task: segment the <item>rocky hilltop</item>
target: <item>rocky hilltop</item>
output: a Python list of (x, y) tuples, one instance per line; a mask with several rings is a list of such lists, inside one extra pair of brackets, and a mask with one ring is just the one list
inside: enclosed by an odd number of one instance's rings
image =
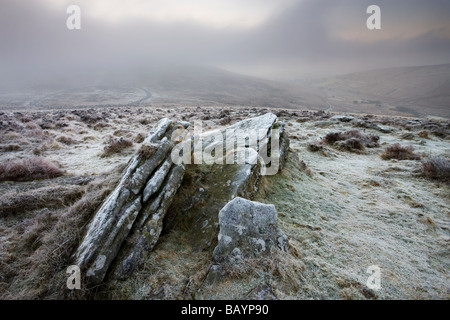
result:
[[(190, 164), (188, 170), (195, 171), (201, 166), (207, 168), (202, 177), (203, 181), (209, 185), (208, 191), (202, 188), (195, 194), (189, 194), (192, 186), (185, 187), (177, 194), (184, 176), (186, 169), (184, 164), (174, 164), (171, 157), (175, 144), (171, 139), (176, 129), (187, 129), (188, 123), (175, 123), (164, 117), (150, 132), (138, 152), (128, 163), (118, 185), (95, 214), (75, 255), (76, 264), (81, 267), (87, 283), (96, 285), (101, 284), (113, 264), (112, 277), (122, 279), (130, 276), (133, 272), (151, 252), (160, 237), (164, 219), (172, 203), (190, 202), (190, 206), (182, 209), (180, 213), (171, 212), (171, 224), (184, 220), (195, 235), (194, 241), (206, 249), (210, 248), (219, 235), (219, 243), (215, 250), (215, 256), (224, 255), (224, 243), (220, 239), (231, 239), (229, 235), (221, 234), (231, 226), (219, 220), (224, 209), (234, 205), (236, 197), (242, 196), (251, 198), (258, 189), (258, 185), (261, 175), (269, 164), (259, 159), (244, 158), (244, 163), (225, 164), (226, 156), (216, 160), (211, 168), (201, 160), (198, 164)], [(234, 151), (257, 152), (256, 148), (252, 149), (240, 135), (253, 131), (262, 133), (258, 146), (259, 150), (267, 152), (269, 144), (278, 148), (277, 162), (277, 172), (286, 159), (289, 142), (285, 135), (283, 126), (272, 112), (262, 116), (245, 120), (215, 132), (221, 140), (211, 139), (213, 132), (205, 132), (199, 136), (187, 137), (188, 146), (194, 145), (192, 152), (199, 149), (194, 142), (199, 139), (201, 153), (217, 144), (220, 149), (226, 149), (225, 137), (233, 142), (233, 148), (224, 151), (226, 155), (233, 151), (232, 160), (236, 160)], [(277, 223), (273, 208), (265, 214), (267, 210), (257, 211), (249, 210), (248, 205), (234, 209), (234, 216), (251, 215), (240, 223), (239, 238), (252, 237), (253, 241), (245, 240), (236, 241), (248, 241), (245, 252), (264, 252), (279, 242), (284, 249), (287, 245), (286, 236), (280, 231), (261, 232), (261, 238), (256, 239), (255, 234)], [(181, 145), (186, 142), (177, 140), (177, 144)], [(248, 233), (251, 228), (256, 228), (254, 232)], [(186, 158), (190, 161), (193, 153)], [(273, 156), (271, 166), (275, 166)], [(234, 141), (238, 141), (235, 149)], [(256, 218), (252, 212), (258, 213)], [(236, 246), (233, 250), (241, 250)], [(188, 193), (190, 200), (186, 199)]]

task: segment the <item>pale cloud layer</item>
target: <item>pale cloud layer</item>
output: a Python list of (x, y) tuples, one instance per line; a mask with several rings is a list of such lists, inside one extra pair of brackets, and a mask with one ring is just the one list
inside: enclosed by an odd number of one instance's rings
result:
[(223, 28), (239, 28), (254, 27), (262, 24), (270, 17), (284, 10), (297, 1), (293, 0), (176, 0), (133, 0), (129, 1), (119, 0), (81, 0), (77, 1), (67, 0), (45, 0), (50, 8), (57, 10), (61, 10), (71, 4), (76, 4), (80, 6), (86, 14), (97, 20), (113, 23), (121, 23), (129, 21), (133, 19), (141, 19), (149, 21), (154, 21), (162, 23), (185, 22), (194, 22), (208, 27)]
[[(57, 75), (110, 72), (133, 72), (144, 68), (165, 65), (203, 64), (221, 67), (237, 72), (274, 79), (290, 79), (308, 76), (325, 76), (386, 67), (450, 63), (450, 1), (446, 0), (192, 0), (77, 0), (0, 0), (0, 79), (19, 80), (47, 77), (56, 79)], [(66, 29), (67, 4), (78, 4), (82, 11), (82, 30), (70, 31)], [(372, 4), (378, 4), (382, 11), (382, 30), (371, 31), (366, 28), (366, 8)]]

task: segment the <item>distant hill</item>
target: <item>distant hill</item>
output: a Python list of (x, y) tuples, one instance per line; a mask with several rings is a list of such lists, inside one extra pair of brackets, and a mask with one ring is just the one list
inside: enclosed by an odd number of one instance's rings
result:
[(155, 92), (156, 96), (153, 97), (152, 101), (162, 100), (167, 101), (190, 103), (204, 103), (212, 105), (218, 104), (241, 105), (260, 107), (315, 109), (320, 109), (327, 106), (314, 88), (304, 88), (291, 84), (267, 80), (243, 75), (217, 68), (201, 67), (176, 67), (156, 70), (139, 79), (140, 83), (146, 85), (151, 92)]
[(149, 68), (124, 72), (117, 70), (101, 74), (82, 75), (82, 81), (75, 77), (61, 81), (56, 81), (15, 91), (9, 90), (0, 93), (0, 109), (46, 109), (88, 107), (154, 105), (194, 105), (205, 106), (224, 105), (278, 108), (289, 108), (309, 110), (315, 110), (327, 108), (323, 98), (318, 94), (314, 88), (304, 88), (296, 85), (261, 79), (242, 75), (216, 68), (197, 66), (174, 66), (168, 67)]
[(70, 82), (54, 79), (54, 83), (41, 84), (32, 88), (15, 92), (7, 89), (0, 93), (0, 109), (44, 109), (111, 106), (144, 106), (148, 105), (163, 106), (189, 105), (207, 106), (222, 105), (299, 109), (304, 110), (325, 110), (339, 112), (379, 114), (416, 117), (437, 116), (450, 118), (450, 64), (431, 66), (394, 68), (361, 72), (315, 81), (292, 83), (277, 82), (243, 75), (212, 67), (192, 66), (174, 66), (143, 69), (124, 72), (111, 70), (101, 75), (84, 75), (83, 81), (71, 77)]
[(426, 116), (430, 115), (446, 117), (450, 117), (450, 64), (442, 65), (393, 68), (354, 73), (324, 80), (314, 86), (319, 89), (325, 94), (329, 103), (335, 111), (348, 111), (393, 114), (408, 114), (418, 116)]
[(139, 82), (146, 85), (151, 92), (155, 92), (158, 96), (153, 96), (152, 101), (182, 102), (187, 103), (245, 105), (259, 107), (271, 107), (318, 110), (328, 110), (340, 112), (370, 113), (392, 115), (419, 116), (433, 116), (450, 117), (450, 63), (445, 65), (393, 68), (354, 73), (331, 78), (315, 83), (291, 84), (267, 80), (246, 76), (216, 68), (194, 67), (180, 67), (157, 70), (146, 74)]

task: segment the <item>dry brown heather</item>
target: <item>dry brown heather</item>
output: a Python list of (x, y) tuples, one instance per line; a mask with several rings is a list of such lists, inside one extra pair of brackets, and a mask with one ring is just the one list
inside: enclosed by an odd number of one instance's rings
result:
[[(152, 153), (153, 148), (142, 145), (145, 135), (156, 121), (163, 117), (187, 121), (202, 120), (206, 130), (265, 113), (272, 110), (243, 107), (198, 107), (167, 105), (163, 107), (133, 108), (109, 108), (28, 112), (0, 112), (0, 267), (0, 299), (39, 298), (113, 298), (158, 299), (179, 298), (229, 299), (249, 296), (256, 286), (270, 285), (272, 295), (279, 299), (336, 299), (449, 298), (448, 268), (449, 218), (450, 208), (449, 163), (450, 153), (448, 121), (360, 115), (348, 122), (331, 119), (332, 113), (284, 110), (277, 109), (272, 111), (286, 121), (286, 128), (291, 140), (291, 150), (285, 170), (276, 176), (264, 178), (255, 200), (274, 204), (278, 212), (280, 226), (291, 240), (289, 253), (275, 252), (271, 257), (229, 267), (227, 279), (216, 287), (203, 282), (211, 264), (211, 253), (197, 250), (188, 240), (191, 234), (180, 226), (165, 230), (149, 260), (133, 278), (120, 282), (107, 281), (103, 287), (70, 292), (66, 288), (66, 268), (73, 263), (71, 256), (79, 242), (92, 215), (118, 181), (122, 167), (135, 152)], [(366, 288), (367, 266), (378, 264), (382, 271), (382, 290), (376, 292)], [(102, 157), (109, 136), (114, 150), (108, 157)], [(421, 160), (417, 157), (403, 157), (410, 152), (421, 155)], [(382, 160), (381, 155), (387, 151), (391, 160)], [(114, 145), (121, 140), (119, 149)]]
[(118, 181), (121, 172), (120, 167), (116, 170), (93, 178), (85, 185), (72, 184), (68, 181), (62, 180), (49, 187), (38, 187), (29, 191), (7, 193), (0, 196), (1, 215), (0, 232), (2, 240), (0, 246), (0, 299), (73, 298), (85, 298), (89, 292), (85, 290), (67, 293), (65, 285), (66, 279), (65, 269), (71, 264), (71, 255), (81, 240), (84, 228), (96, 209)]
[(400, 160), (420, 160), (421, 156), (414, 153), (414, 148), (411, 146), (402, 146), (398, 143), (396, 143), (386, 148), (386, 150), (381, 154), (381, 158), (385, 160), (389, 160), (393, 159)]
[(422, 172), (424, 176), (429, 178), (434, 179), (445, 181), (450, 181), (450, 159), (440, 156), (435, 156), (430, 158), (423, 161), (422, 164)]
[(37, 157), (32, 157), (28, 158), (15, 160), (11, 159), (6, 160), (0, 164), (0, 181), (28, 181), (33, 180), (54, 178), (63, 175), (63, 170), (59, 167), (57, 163), (43, 158)]
[(132, 146), (133, 146), (133, 142), (130, 140), (126, 139), (122, 137), (118, 138), (110, 136), (111, 137), (108, 137), (104, 151), (101, 155), (101, 157), (106, 157), (111, 155), (115, 153), (119, 153), (128, 148)]

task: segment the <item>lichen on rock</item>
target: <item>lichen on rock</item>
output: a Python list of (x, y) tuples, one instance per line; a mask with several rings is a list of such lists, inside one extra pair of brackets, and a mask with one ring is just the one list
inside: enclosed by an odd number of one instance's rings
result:
[(269, 255), (275, 247), (285, 251), (289, 250), (287, 238), (283, 231), (277, 227), (277, 213), (274, 206), (251, 201), (238, 197), (228, 203), (219, 213), (219, 219), (220, 231), (218, 237), (218, 243), (213, 252), (213, 258), (218, 263), (229, 263), (234, 264), (250, 258), (255, 258)]

